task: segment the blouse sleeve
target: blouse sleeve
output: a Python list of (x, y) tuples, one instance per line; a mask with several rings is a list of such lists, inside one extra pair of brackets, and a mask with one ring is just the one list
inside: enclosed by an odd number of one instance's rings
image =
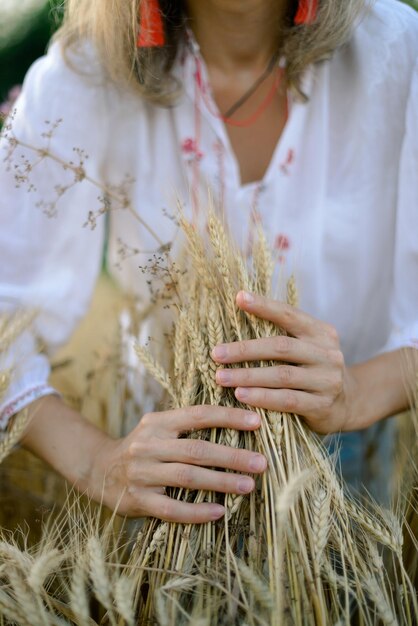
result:
[(405, 133), (401, 157), (400, 167), (394, 269), (394, 282), (391, 317), (391, 333), (385, 349), (387, 351), (403, 347), (418, 347), (418, 62), (414, 70), (407, 111)]
[(99, 74), (93, 69), (88, 77), (84, 68), (80, 73), (64, 61), (59, 44), (54, 44), (46, 56), (33, 65), (26, 78), (15, 110), (4, 126), (0, 146), (0, 315), (29, 309), (37, 312), (30, 331), (22, 333), (6, 354), (0, 352), (0, 372), (12, 369), (12, 381), (5, 395), (0, 398), (0, 427), (6, 426), (9, 417), (35, 398), (52, 392), (48, 385), (49, 367), (47, 356), (40, 354), (38, 348), (40, 342), (48, 355), (67, 340), (76, 323), (86, 311), (101, 264), (104, 232), (104, 218), (100, 213), (102, 191), (87, 179), (101, 180), (106, 141), (106, 103)]

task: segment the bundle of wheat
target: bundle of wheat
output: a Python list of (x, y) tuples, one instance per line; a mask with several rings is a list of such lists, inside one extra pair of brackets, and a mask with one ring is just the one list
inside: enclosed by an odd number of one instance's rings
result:
[[(252, 449), (267, 456), (269, 466), (253, 493), (246, 497), (172, 489), (170, 496), (196, 503), (206, 499), (224, 503), (228, 513), (223, 521), (202, 525), (173, 524), (150, 519), (145, 522), (133, 545), (118, 521), (78, 499), (69, 499), (59, 514), (44, 521), (42, 541), (31, 546), (23, 533), (0, 533), (0, 624), (43, 625), (147, 624), (204, 626), (221, 625), (324, 625), (349, 624), (413, 626), (418, 618), (416, 594), (404, 563), (401, 515), (359, 505), (344, 492), (331, 460), (318, 437), (311, 433), (297, 416), (261, 410), (262, 426), (255, 434), (224, 430), (191, 433), (187, 436)], [(178, 312), (173, 341), (173, 372), (165, 372), (146, 349), (137, 345), (137, 352), (148, 369), (167, 391), (173, 406), (208, 403), (240, 406), (232, 392), (215, 385), (216, 366), (210, 357), (211, 349), (218, 343), (278, 334), (279, 328), (242, 312), (235, 307), (235, 294), (240, 287), (268, 295), (274, 266), (262, 232), (255, 241), (251, 268), (237, 251), (218, 217), (209, 210), (209, 245), (185, 219), (181, 220), (193, 269), (173, 271)], [(16, 419), (1, 445), (4, 457), (18, 440), (25, 422), (24, 413)], [(296, 305), (295, 283), (291, 278), (288, 285), (289, 303)], [(0, 348), (6, 350), (9, 343), (0, 336)], [(9, 374), (4, 371), (3, 388), (7, 387)], [(384, 566), (385, 553), (392, 567)]]
[[(415, 595), (402, 563), (402, 529), (395, 515), (375, 509), (373, 515), (344, 492), (331, 461), (319, 438), (309, 431), (297, 416), (261, 410), (262, 428), (254, 434), (218, 429), (189, 436), (261, 452), (268, 458), (268, 469), (251, 496), (226, 496), (176, 489), (171, 489), (171, 497), (194, 502), (207, 500), (224, 502), (228, 513), (224, 521), (200, 526), (177, 524), (148, 520), (130, 560), (130, 564), (139, 566), (138, 623), (183, 624), (281, 624), (352, 624), (356, 614), (361, 624), (412, 624), (418, 615)], [(207, 403), (243, 407), (230, 390), (220, 388), (215, 381), (216, 365), (209, 355), (216, 344), (280, 334), (280, 330), (270, 323), (245, 314), (235, 306), (235, 296), (240, 288), (270, 296), (273, 267), (272, 257), (261, 230), (255, 243), (251, 269), (237, 249), (214, 211), (208, 211), (209, 247), (191, 224), (181, 218), (181, 225), (187, 236), (190, 270), (178, 273), (177, 290), (179, 312), (173, 342), (173, 372), (169, 374), (153, 360), (147, 349), (137, 346), (137, 352), (144, 364), (167, 391), (174, 407)], [(391, 587), (381, 559), (383, 546), (398, 565), (395, 586)], [(289, 303), (295, 304), (295, 287), (292, 278), (288, 286)]]

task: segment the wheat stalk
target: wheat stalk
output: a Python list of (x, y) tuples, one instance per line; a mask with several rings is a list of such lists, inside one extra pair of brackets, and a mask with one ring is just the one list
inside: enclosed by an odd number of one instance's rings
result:
[(175, 402), (177, 399), (174, 393), (171, 379), (162, 366), (155, 360), (147, 349), (137, 344), (135, 346), (135, 351), (138, 357), (151, 376), (153, 376), (158, 383), (166, 390)]
[(6, 392), (10, 385), (11, 380), (13, 371), (10, 367), (9, 369), (0, 372), (0, 401), (2, 400), (5, 395)]
[(0, 465), (14, 448), (21, 438), (25, 430), (28, 423), (28, 410), (23, 410), (17, 414), (13, 421), (11, 430), (0, 440)]

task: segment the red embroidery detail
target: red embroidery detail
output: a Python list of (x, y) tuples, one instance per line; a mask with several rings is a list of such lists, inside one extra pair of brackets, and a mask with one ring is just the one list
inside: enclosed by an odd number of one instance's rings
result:
[(275, 241), (275, 248), (278, 250), (285, 251), (289, 250), (291, 246), (289, 238), (284, 234), (281, 233), (276, 236)]
[(182, 148), (183, 152), (188, 153), (194, 152), (196, 148), (195, 142), (192, 138), (188, 138), (184, 140), (182, 144)]
[(199, 65), (196, 71), (195, 70), (194, 76), (196, 83), (199, 88), (203, 90), (206, 90), (206, 86), (203, 80), (202, 75), (200, 70), (200, 66)]
[(192, 138), (186, 138), (183, 142), (181, 148), (184, 154), (190, 157), (195, 158), (199, 160), (203, 157), (203, 153), (198, 149), (196, 140)]
[(293, 163), (295, 159), (295, 152), (293, 149), (289, 149), (285, 160), (280, 166), (280, 169), (283, 174), (288, 175), (290, 174), (289, 169), (290, 167)]
[(53, 389), (46, 384), (42, 384), (37, 386), (22, 394), (15, 400), (12, 403), (5, 407), (0, 416), (0, 421), (6, 420), (14, 415), (19, 409), (23, 402), (36, 399), (47, 393), (57, 393)]

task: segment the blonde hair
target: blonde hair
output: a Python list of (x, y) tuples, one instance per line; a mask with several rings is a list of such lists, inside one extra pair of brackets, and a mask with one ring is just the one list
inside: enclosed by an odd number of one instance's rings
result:
[[(66, 0), (66, 17), (63, 25), (55, 37), (63, 43), (64, 53), (82, 40), (90, 40), (96, 49), (109, 79), (136, 88), (145, 99), (161, 105), (172, 105), (180, 87), (170, 74), (180, 44), (184, 37), (187, 20), (183, 7), (183, 0), (159, 0), (163, 15), (167, 43), (163, 48), (138, 49), (136, 43), (140, 26), (138, 19), (140, 0)], [(287, 85), (299, 92), (301, 76), (308, 65), (324, 60), (350, 39), (354, 25), (371, 0), (319, 0), (319, 15), (314, 25), (294, 26), (293, 20), (298, 4), (297, 0), (289, 0), (289, 7), (286, 23), (278, 31), (279, 53), (287, 59)]]

